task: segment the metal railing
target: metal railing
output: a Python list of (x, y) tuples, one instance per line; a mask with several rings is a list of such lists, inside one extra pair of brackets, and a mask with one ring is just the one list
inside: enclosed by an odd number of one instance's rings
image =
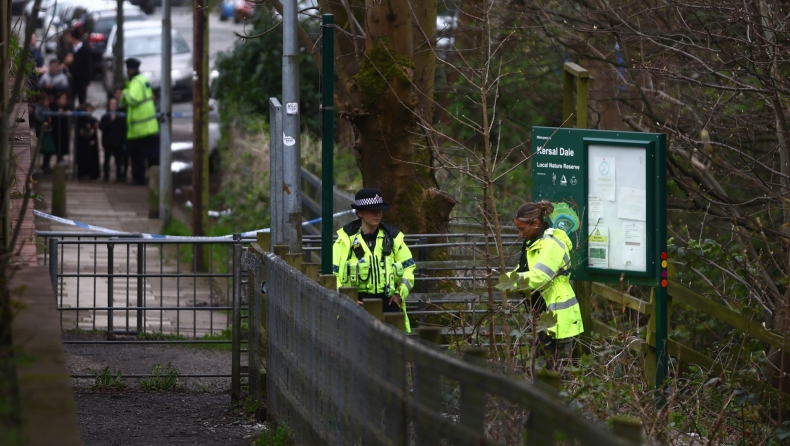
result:
[[(331, 444), (434, 445), (446, 440), (458, 445), (505, 444), (516, 438), (519, 445), (557, 444), (557, 433), (563, 433), (566, 442), (583, 445), (620, 445), (633, 444), (614, 435), (604, 427), (585, 419), (560, 403), (554, 392), (510, 379), (487, 370), (485, 363), (471, 357), (456, 358), (382, 323), (355, 302), (333, 289), (324, 288), (272, 253), (255, 252), (246, 254), (245, 263), (250, 272), (251, 310), (262, 320), (251, 323), (250, 343), (265, 346), (266, 359), (250, 356), (252, 394), (259, 398), (265, 390), (268, 416), (286, 424), (294, 435), (297, 444)], [(257, 378), (264, 372), (266, 383)]]
[[(226, 375), (181, 375), (185, 377), (231, 377), (234, 396), (240, 392), (240, 380), (245, 371), (240, 367), (240, 355), (247, 351), (241, 347), (242, 320), (247, 318), (248, 309), (241, 295), (243, 278), (241, 266), (242, 240), (240, 236), (229, 239), (194, 239), (190, 240), (144, 239), (137, 234), (110, 234), (51, 232), (36, 232), (46, 247), (40, 257), (48, 266), (63, 329), (77, 329), (107, 333), (107, 340), (64, 340), (68, 344), (227, 344), (231, 345), (233, 362), (231, 373)], [(196, 265), (199, 249), (206, 258), (205, 265)]]

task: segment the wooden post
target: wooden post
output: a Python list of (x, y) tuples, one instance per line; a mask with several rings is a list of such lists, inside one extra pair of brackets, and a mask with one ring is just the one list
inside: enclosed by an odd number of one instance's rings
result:
[(148, 173), (148, 218), (155, 219), (159, 218), (159, 198), (160, 194), (159, 187), (159, 181), (160, 167), (158, 166), (150, 166)]
[(288, 264), (296, 269), (301, 271), (301, 266), (303, 262), (303, 257), (301, 253), (289, 253), (285, 255), (285, 259)]
[[(439, 414), (441, 406), (441, 391), (439, 375), (432, 370), (429, 363), (421, 357), (415, 362), (414, 391), (416, 400), (430, 412)], [(440, 434), (428, 417), (418, 416), (415, 421), (415, 427), (418, 446), (432, 446), (440, 444), (441, 440)], [(441, 327), (426, 327), (422, 326), (416, 329), (418, 337), (423, 340), (434, 344), (437, 348), (441, 341)]]
[(318, 277), (318, 282), (322, 287), (327, 288), (333, 290), (337, 290), (337, 277), (332, 274), (325, 275), (323, 274)]
[(563, 127), (574, 127), (570, 118), (574, 111), (573, 99), (574, 93), (574, 82), (576, 85), (576, 93), (577, 97), (576, 106), (576, 128), (587, 128), (587, 118), (588, 90), (591, 79), (589, 75), (589, 71), (575, 63), (571, 62), (565, 62), (564, 66), (563, 85)]
[(646, 338), (645, 374), (648, 383), (653, 387), (655, 383), (657, 362), (657, 354), (655, 346), (655, 332), (656, 324), (655, 320), (656, 300), (655, 289), (651, 287), (650, 298), (651, 312), (649, 316), (647, 327)]
[[(573, 288), (580, 306), (580, 310), (584, 332), (583, 333), (584, 336), (588, 336), (593, 332), (592, 313), (592, 286), (591, 282), (585, 281), (574, 281), (574, 285)], [(576, 343), (581, 346), (584, 343)]]
[(56, 163), (53, 169), (53, 178), (52, 201), (51, 211), (52, 215), (64, 218), (67, 218), (66, 193), (66, 166), (59, 163)]
[(342, 294), (347, 296), (352, 299), (355, 303), (358, 302), (358, 289), (355, 287), (341, 287), (338, 291)]
[(421, 326), (416, 329), (418, 338), (422, 340), (426, 341), (437, 346), (441, 345), (442, 327), (437, 327)]
[(633, 445), (642, 445), (643, 441), (641, 432), (642, 426), (641, 421), (633, 417), (623, 416), (613, 416), (608, 419), (608, 423), (610, 424), (615, 435), (627, 441)]
[(289, 249), (288, 245), (275, 245), (273, 250), (274, 254), (284, 260), (286, 260), (286, 256), (288, 253)]
[(272, 249), (271, 242), (271, 232), (259, 232), (256, 234), (257, 242), (261, 249), (265, 251), (269, 251)]
[(549, 371), (544, 369), (541, 369), (536, 372), (535, 380), (547, 385), (550, 389), (554, 389), (559, 393), (562, 389), (560, 377), (558, 373), (553, 371)]
[(375, 317), (380, 321), (384, 322), (383, 303), (380, 299), (374, 298), (372, 299), (363, 299), (363, 308), (370, 314)]
[(301, 263), (301, 270), (303, 274), (304, 274), (312, 280), (318, 283), (319, 269), (319, 264), (315, 263)]
[[(551, 423), (544, 419), (543, 414), (537, 411), (530, 412), (525, 428), (527, 432), (527, 440), (526, 444), (529, 446), (537, 446), (554, 442), (554, 434), (555, 430), (551, 427)], [(541, 386), (542, 390), (550, 392), (553, 396), (558, 396), (561, 389), (560, 378), (558, 373), (542, 369), (537, 371), (534, 378), (536, 382), (546, 384)]]
[[(474, 442), (483, 442), (484, 438), (485, 411), (486, 409), (486, 394), (475, 383), (461, 382), (461, 388), (460, 411), (460, 424), (473, 431), (475, 434)], [(462, 350), (464, 354), (463, 357), (464, 361), (485, 368), (487, 356), (487, 348), (467, 347)]]
[(385, 323), (393, 326), (401, 331), (405, 331), (405, 315), (402, 311), (400, 312), (384, 313), (384, 321)]

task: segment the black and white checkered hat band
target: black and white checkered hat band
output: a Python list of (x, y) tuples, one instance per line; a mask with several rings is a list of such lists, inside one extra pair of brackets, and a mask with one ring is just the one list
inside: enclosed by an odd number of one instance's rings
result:
[(372, 198), (367, 198), (363, 199), (355, 200), (355, 206), (367, 206), (377, 204), (382, 204), (384, 203), (383, 198), (377, 195)]

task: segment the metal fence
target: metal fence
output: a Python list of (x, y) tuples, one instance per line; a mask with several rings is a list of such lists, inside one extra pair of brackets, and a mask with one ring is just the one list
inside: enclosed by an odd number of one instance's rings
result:
[(445, 440), (458, 445), (505, 444), (556, 444), (558, 437), (582, 445), (629, 445), (603, 427), (581, 417), (555, 399), (551, 392), (492, 373), (471, 358), (455, 358), (382, 323), (346, 296), (321, 286), (271, 253), (251, 252), (245, 256), (245, 264), (251, 273), (250, 303), (253, 314), (261, 315), (261, 323), (251, 321), (250, 343), (267, 345), (265, 361), (250, 356), (251, 375), (250, 383), (253, 396), (264, 391), (263, 383), (253, 378), (261, 376), (261, 364), (265, 362), (267, 415), (289, 426), (297, 444), (390, 445), (436, 445)]
[[(230, 374), (210, 377), (233, 377), (232, 385), (238, 395), (241, 375), (240, 356), (247, 350), (242, 348), (241, 332), (248, 310), (242, 301), (241, 255), (243, 242), (239, 236), (232, 239), (194, 239), (190, 240), (144, 239), (138, 234), (106, 234), (39, 231), (37, 235), (45, 248), (41, 250), (40, 259), (49, 269), (62, 328), (108, 333), (105, 340), (66, 340), (65, 343), (95, 344), (230, 344), (232, 348), (233, 366)], [(205, 257), (205, 264), (197, 267), (198, 251)], [(208, 375), (181, 375), (185, 377), (208, 377)]]

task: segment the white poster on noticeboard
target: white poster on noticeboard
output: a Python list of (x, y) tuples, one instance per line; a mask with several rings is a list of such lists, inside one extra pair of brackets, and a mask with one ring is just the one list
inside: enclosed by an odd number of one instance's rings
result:
[(618, 208), (618, 218), (631, 220), (646, 221), (646, 211), (647, 207), (646, 196), (646, 190), (644, 189), (621, 187), (619, 191)]
[(631, 221), (623, 223), (622, 267), (625, 269), (630, 269), (645, 270), (646, 245), (645, 240), (645, 223), (637, 221)]
[[(647, 152), (644, 147), (598, 144), (589, 144), (587, 158), (588, 200), (585, 217), (590, 233), (587, 266), (592, 268), (641, 272), (647, 272), (647, 205), (646, 196), (648, 180), (647, 175)], [(596, 226), (602, 228), (601, 234), (594, 239), (592, 231)]]
[(592, 181), (590, 194), (599, 197), (604, 200), (609, 201), (615, 201), (616, 197), (616, 159), (611, 156), (602, 157), (597, 156), (593, 158)]

